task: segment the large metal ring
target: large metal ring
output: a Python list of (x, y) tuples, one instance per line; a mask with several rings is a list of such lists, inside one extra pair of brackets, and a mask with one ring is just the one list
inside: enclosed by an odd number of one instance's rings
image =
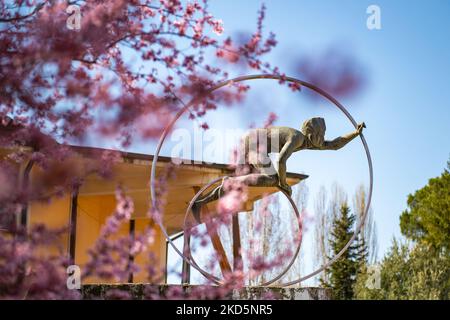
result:
[[(184, 233), (184, 239), (185, 247), (184, 256), (190, 261), (190, 265), (195, 267), (204, 276), (209, 280), (219, 285), (223, 285), (223, 280), (221, 280), (217, 277), (210, 273), (202, 269), (197, 263), (191, 253), (190, 243), (188, 239), (189, 237), (189, 232), (187, 232), (187, 220), (193, 204), (203, 192), (216, 183), (227, 177), (220, 177), (211, 181), (198, 191), (195, 195), (191, 200), (185, 214), (183, 227)], [(295, 203), (292, 199), (290, 195), (283, 190), (279, 188), (282, 193), (286, 196), (294, 210), (298, 223), (299, 231), (297, 240), (298, 242), (296, 249), (288, 265), (275, 277), (270, 280), (259, 285), (263, 286), (268, 286), (283, 277), (289, 270), (295, 261), (300, 251), (302, 241), (303, 229), (302, 218)]]
[[(189, 103), (179, 110), (169, 124), (165, 128), (160, 138), (153, 158), (151, 171), (150, 184), (150, 192), (152, 208), (159, 212), (161, 211), (156, 200), (156, 167), (159, 155), (163, 144), (168, 134), (172, 129), (177, 120), (188, 110), (206, 96), (221, 88), (231, 84), (245, 81), (261, 79), (268, 79), (289, 82), (308, 88), (314, 91), (328, 100), (336, 106), (343, 113), (356, 129), (357, 123), (345, 107), (329, 94), (323, 90), (308, 82), (291, 77), (281, 75), (263, 74), (253, 75), (243, 76), (221, 82), (207, 90), (203, 95), (192, 99)], [(370, 207), (373, 190), (373, 167), (369, 149), (363, 134), (361, 132), (360, 138), (366, 153), (370, 180), (369, 187), (369, 191), (367, 205), (354, 233), (347, 243), (333, 258), (316, 270), (305, 276), (295, 280), (282, 284), (282, 286), (290, 286), (304, 281), (318, 274), (323, 271), (341, 257), (355, 239), (363, 227)], [(191, 264), (188, 258), (176, 247), (162, 223), (162, 219), (157, 219), (157, 222), (168, 242), (184, 261)], [(191, 265), (200, 272), (202, 271), (194, 265)]]

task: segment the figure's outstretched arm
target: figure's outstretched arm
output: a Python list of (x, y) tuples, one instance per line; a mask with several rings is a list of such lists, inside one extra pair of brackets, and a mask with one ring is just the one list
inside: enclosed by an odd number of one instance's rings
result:
[(359, 124), (357, 128), (358, 129), (353, 132), (342, 136), (330, 141), (325, 141), (323, 145), (322, 150), (336, 150), (340, 149), (346, 145), (348, 143), (361, 134), (362, 130), (366, 127), (364, 122), (360, 124)]

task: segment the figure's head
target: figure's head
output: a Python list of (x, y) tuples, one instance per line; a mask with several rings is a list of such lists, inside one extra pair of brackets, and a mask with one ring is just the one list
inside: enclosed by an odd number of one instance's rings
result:
[(301, 131), (311, 142), (315, 147), (320, 147), (323, 145), (325, 138), (325, 134), (326, 128), (325, 121), (323, 118), (319, 117), (315, 117), (308, 120), (307, 120), (303, 123)]

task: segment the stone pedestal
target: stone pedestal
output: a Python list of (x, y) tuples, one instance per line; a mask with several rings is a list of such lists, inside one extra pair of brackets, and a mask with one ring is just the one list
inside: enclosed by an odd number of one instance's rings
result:
[[(178, 296), (188, 298), (192, 297), (191, 293), (196, 292), (194, 296), (198, 297), (198, 292), (202, 290), (209, 293), (217, 291), (217, 287), (210, 287), (191, 285), (162, 285), (140, 284), (119, 284), (115, 285), (105, 284), (93, 284), (89, 285), (83, 285), (81, 290), (83, 299), (108, 299), (117, 297), (123, 295), (116, 292), (128, 293), (132, 299), (143, 300), (141, 299), (158, 298), (163, 299), (171, 296), (171, 292), (177, 292)], [(234, 300), (255, 300), (266, 299), (289, 300), (330, 300), (330, 294), (327, 289), (311, 287), (303, 288), (296, 287), (292, 288), (266, 287), (245, 287), (241, 289), (235, 289), (225, 295), (225, 299)], [(217, 298), (223, 298), (223, 295)]]

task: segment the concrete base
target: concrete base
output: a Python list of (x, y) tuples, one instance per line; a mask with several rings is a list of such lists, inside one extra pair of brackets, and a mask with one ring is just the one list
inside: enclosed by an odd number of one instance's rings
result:
[[(120, 284), (116, 285), (104, 284), (93, 284), (89, 285), (83, 285), (81, 291), (83, 299), (110, 299), (118, 298), (122, 295), (116, 292), (128, 293), (132, 299), (140, 300), (156, 298), (165, 299), (167, 295), (172, 296), (173, 292), (177, 292), (177, 297), (183, 298), (214, 299), (214, 293), (219, 287), (211, 287), (191, 285), (162, 285), (140, 284)], [(253, 300), (266, 299), (289, 300), (330, 300), (330, 291), (323, 288), (316, 288), (312, 287), (306, 288), (301, 288), (297, 287), (293, 288), (265, 287), (245, 287), (241, 289), (235, 289), (225, 294), (221, 293), (216, 297), (220, 299), (237, 300)], [(198, 293), (201, 290), (206, 293), (204, 297)]]

